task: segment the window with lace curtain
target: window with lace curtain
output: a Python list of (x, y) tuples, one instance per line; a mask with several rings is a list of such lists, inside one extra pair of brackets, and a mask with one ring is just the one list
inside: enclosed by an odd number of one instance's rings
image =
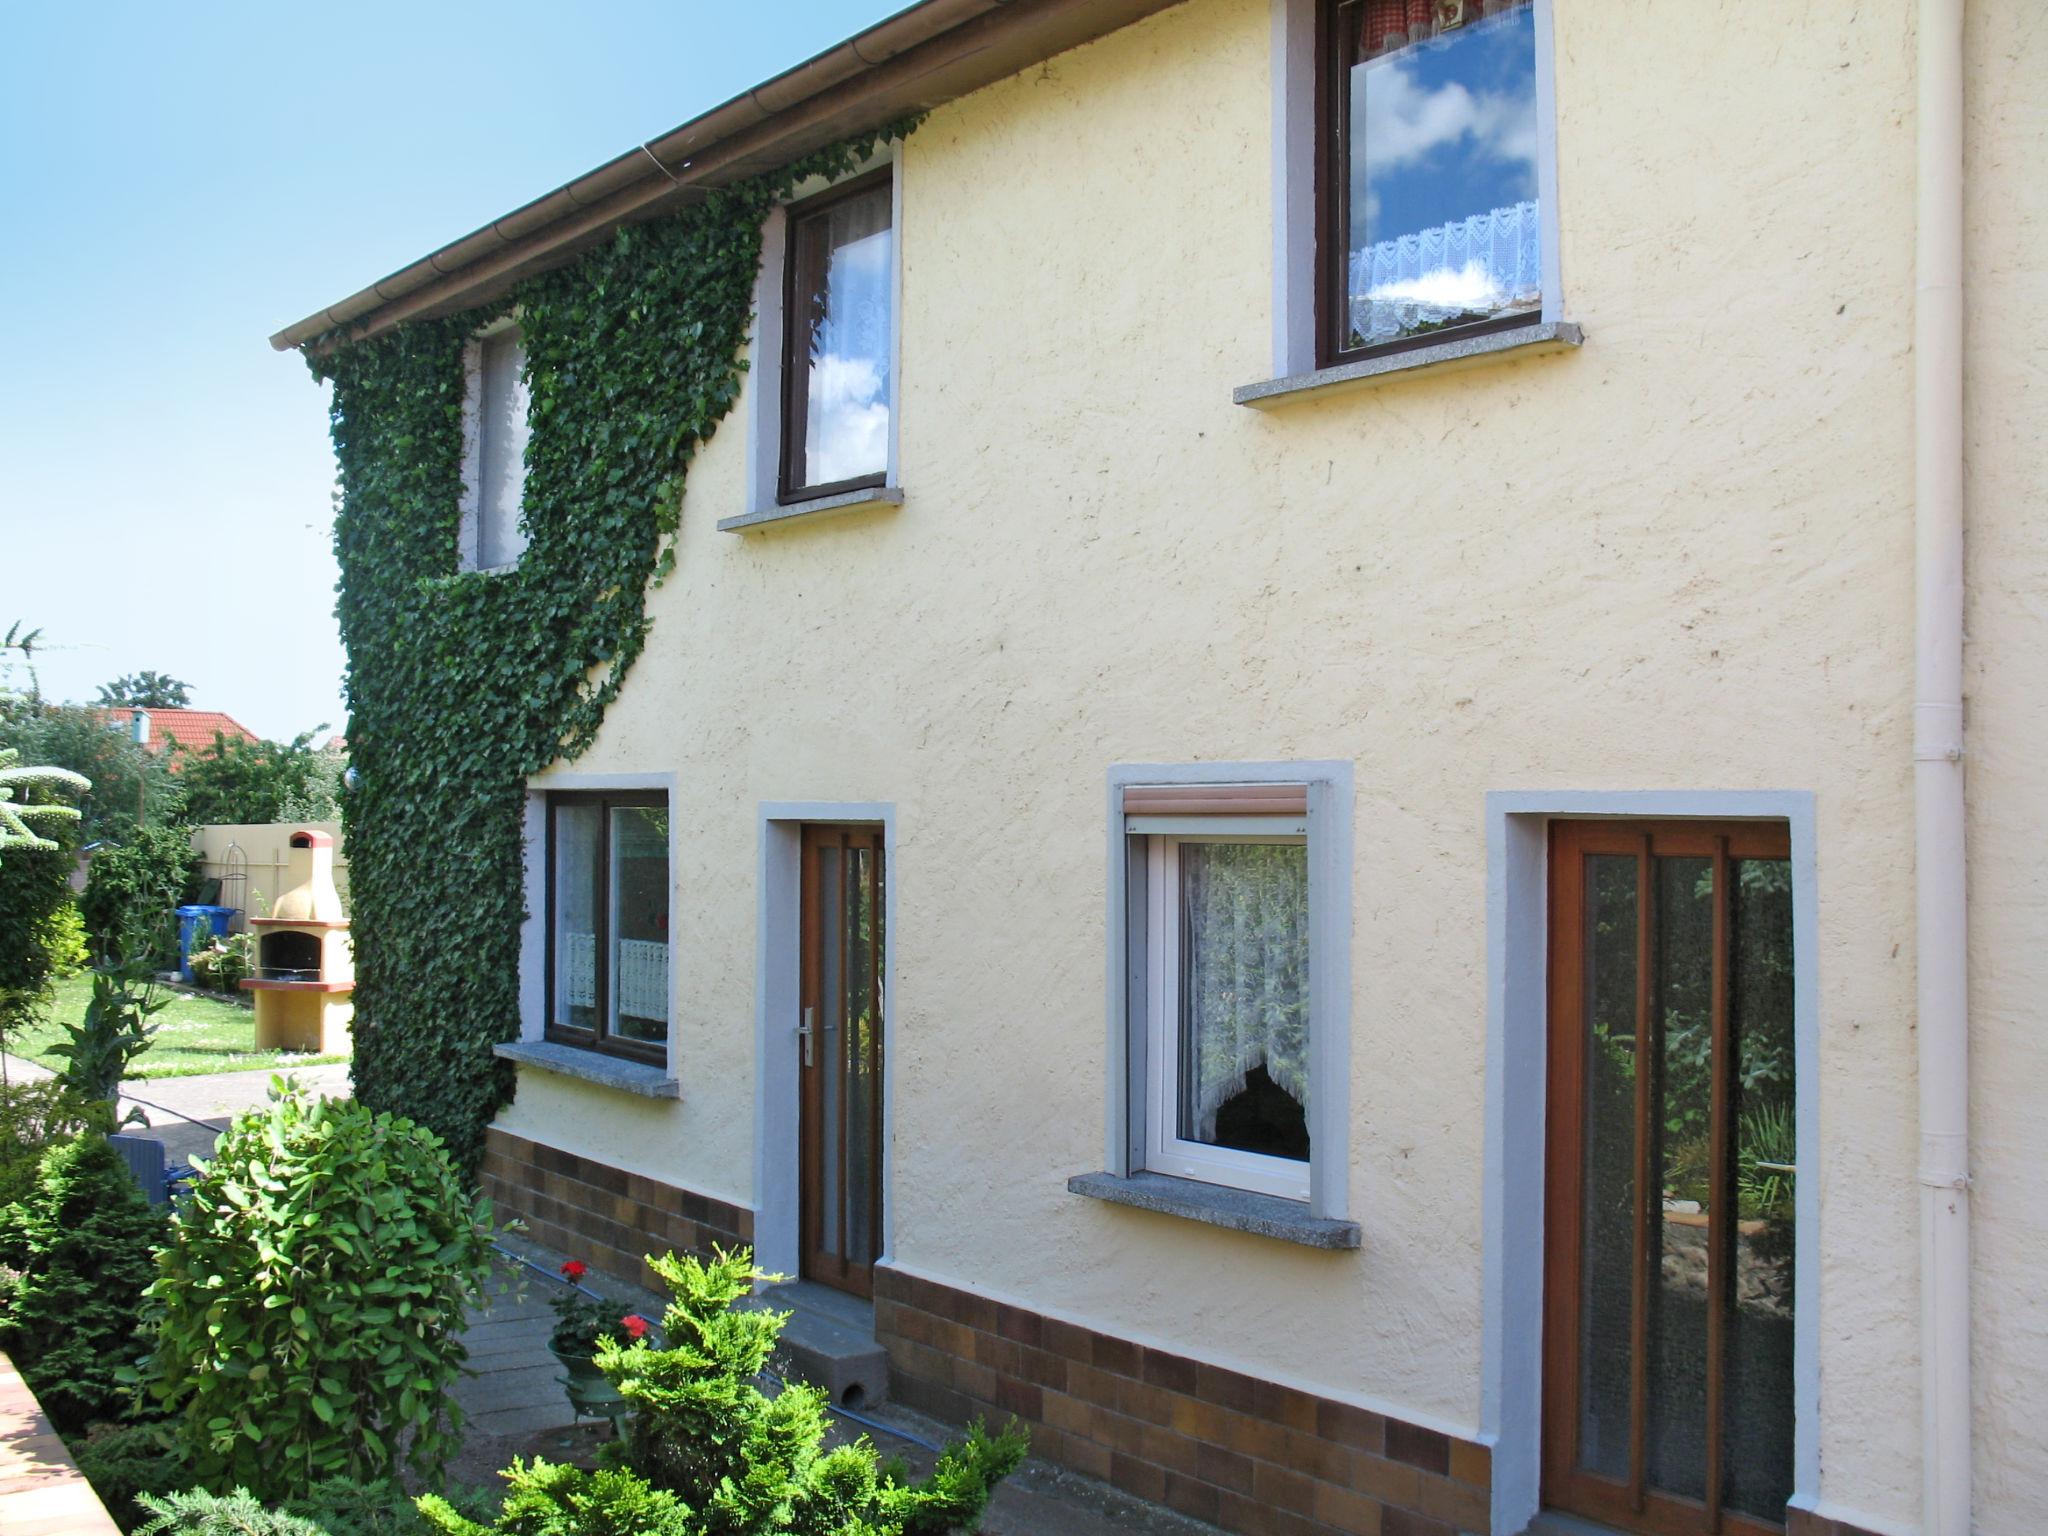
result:
[(1544, 221), (1549, 215), (1539, 194), (1535, 0), (1319, 0), (1317, 177), (1318, 353), (1325, 367), (1371, 352), (1533, 322), (1542, 317)]
[(824, 192), (789, 209), (784, 298), (781, 446), (778, 498), (784, 505), (886, 483), (893, 389), (894, 232), (892, 226), (892, 171), (885, 169)]
[(558, 792), (548, 795), (546, 830), (546, 1038), (658, 1063), (666, 1062), (670, 1012), (670, 881), (668, 800), (663, 792)]

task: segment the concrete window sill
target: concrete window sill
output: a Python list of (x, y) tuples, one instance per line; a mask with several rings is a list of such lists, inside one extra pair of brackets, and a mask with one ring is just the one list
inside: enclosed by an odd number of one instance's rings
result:
[(1443, 372), (1479, 365), (1503, 356), (1523, 357), (1577, 349), (1584, 339), (1579, 325), (1561, 321), (1535, 324), (1364, 358), (1350, 363), (1238, 387), (1233, 392), (1234, 403), (1258, 409), (1270, 409), (1304, 399), (1320, 397), (1377, 385), (1387, 380), (1423, 372)]
[(1319, 1249), (1352, 1250), (1362, 1246), (1361, 1228), (1356, 1222), (1312, 1216), (1302, 1202), (1147, 1172), (1120, 1177), (1102, 1171), (1074, 1176), (1068, 1180), (1069, 1191), (1089, 1197)]
[(520, 1041), (495, 1044), (493, 1055), (515, 1063), (648, 1098), (675, 1100), (680, 1098), (680, 1083), (662, 1068), (555, 1041)]
[(900, 505), (905, 497), (902, 489), (896, 485), (864, 488), (816, 498), (785, 505), (772, 505), (747, 513), (719, 520), (716, 526), (721, 531), (741, 532), (794, 520), (818, 518), (878, 507)]

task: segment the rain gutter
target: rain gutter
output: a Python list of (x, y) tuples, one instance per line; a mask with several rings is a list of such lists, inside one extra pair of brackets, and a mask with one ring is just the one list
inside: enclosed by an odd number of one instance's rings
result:
[(281, 330), (269, 339), (278, 351), (307, 346), (345, 326), (353, 339), (376, 334), (410, 318), (452, 313), (487, 301), (526, 275), (560, 264), (628, 222), (676, 210), (724, 185), (779, 168), (806, 154), (914, 112), (924, 111), (1177, 3), (1173, 0), (923, 0), (828, 50)]

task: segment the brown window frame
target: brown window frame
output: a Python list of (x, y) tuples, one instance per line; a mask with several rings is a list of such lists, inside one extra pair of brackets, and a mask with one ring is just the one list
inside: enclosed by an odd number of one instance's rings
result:
[[(615, 807), (669, 807), (669, 796), (663, 791), (554, 791), (546, 795), (546, 848), (544, 938), (545, 969), (543, 1035), (547, 1040), (666, 1067), (668, 1046), (616, 1037), (609, 1030), (611, 980), (609, 962), (611, 853), (610, 814)], [(596, 1023), (588, 1030), (557, 1022), (556, 996), (557, 812), (562, 806), (588, 805), (598, 809), (601, 833), (597, 846), (596, 886), (602, 897), (596, 907)]]
[[(800, 479), (804, 444), (808, 428), (809, 327), (798, 323), (798, 241), (803, 226), (837, 204), (893, 184), (894, 164), (863, 174), (788, 207), (785, 219), (782, 308), (781, 440), (779, 445), (777, 499), (779, 505), (792, 505), (842, 493), (887, 485), (887, 471), (825, 483), (807, 484)], [(893, 426), (895, 380), (892, 373), (890, 406)], [(895, 230), (892, 207), (890, 227), (893, 263)]]
[(1350, 177), (1350, 116), (1347, 72), (1343, 62), (1341, 9), (1348, 0), (1317, 0), (1314, 83), (1315, 153), (1314, 171), (1315, 351), (1317, 368), (1327, 368), (1538, 324), (1543, 311), (1481, 320), (1369, 346), (1348, 349), (1342, 344), (1348, 328), (1348, 230), (1345, 199)]

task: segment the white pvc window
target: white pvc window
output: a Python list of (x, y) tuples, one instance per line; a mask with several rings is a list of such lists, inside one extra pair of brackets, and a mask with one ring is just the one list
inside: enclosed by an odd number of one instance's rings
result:
[(1308, 845), (1298, 818), (1284, 832), (1248, 826), (1244, 818), (1218, 818), (1212, 826), (1194, 818), (1147, 837), (1146, 917), (1143, 934), (1146, 999), (1145, 1166), (1152, 1171), (1302, 1201), (1310, 1197), (1311, 988)]
[(516, 567), (529, 541), (521, 517), (529, 427), (529, 393), (526, 381), (523, 337), (516, 325), (503, 324), (472, 340), (466, 353), (465, 448), (465, 496), (461, 565), (464, 570), (502, 570)]

